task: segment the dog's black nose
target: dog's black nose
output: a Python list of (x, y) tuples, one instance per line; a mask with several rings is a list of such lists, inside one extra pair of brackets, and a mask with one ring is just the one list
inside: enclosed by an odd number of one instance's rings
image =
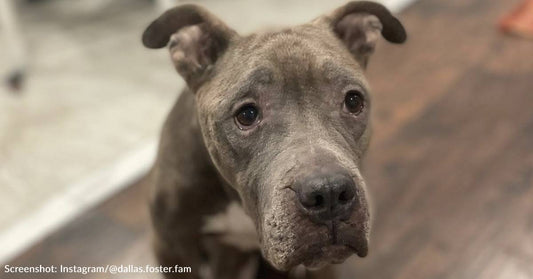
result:
[(312, 175), (304, 178), (296, 184), (294, 189), (298, 196), (299, 201), (304, 211), (314, 222), (323, 223), (334, 220), (345, 220), (349, 219), (354, 207), (357, 202), (356, 195), (356, 186), (352, 179), (349, 175), (342, 173)]

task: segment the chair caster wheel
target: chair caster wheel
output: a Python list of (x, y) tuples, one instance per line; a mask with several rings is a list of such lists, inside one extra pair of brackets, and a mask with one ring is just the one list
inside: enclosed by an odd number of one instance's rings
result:
[(15, 92), (19, 92), (22, 88), (24, 81), (25, 77), (25, 73), (21, 70), (16, 70), (18, 71), (14, 71), (10, 74), (8, 76), (6, 81), (9, 88), (11, 90)]

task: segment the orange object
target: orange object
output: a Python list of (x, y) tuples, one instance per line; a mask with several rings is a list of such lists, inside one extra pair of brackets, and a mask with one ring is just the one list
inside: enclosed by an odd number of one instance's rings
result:
[(500, 28), (505, 32), (517, 35), (526, 38), (533, 39), (533, 0), (525, 0), (518, 8), (514, 10), (509, 14), (504, 17), (500, 22)]

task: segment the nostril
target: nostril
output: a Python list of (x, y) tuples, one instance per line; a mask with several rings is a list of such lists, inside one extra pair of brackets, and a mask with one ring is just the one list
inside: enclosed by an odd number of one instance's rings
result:
[(342, 190), (342, 192), (341, 190), (337, 197), (337, 200), (339, 204), (344, 205), (349, 203), (352, 202), (353, 199), (355, 195), (354, 191), (349, 187), (347, 187)]
[(318, 208), (322, 207), (324, 204), (324, 198), (323, 196), (318, 194), (318, 195), (315, 196), (314, 201), (313, 207)]
[(338, 201), (342, 204), (343, 204), (347, 203), (350, 199), (348, 195), (347, 191), (343, 191), (339, 194), (338, 199)]
[(300, 197), (300, 203), (306, 208), (312, 210), (317, 210), (322, 208), (325, 207), (326, 202), (327, 202), (326, 198), (322, 193), (318, 192), (312, 192), (305, 194), (305, 193), (301, 196)]

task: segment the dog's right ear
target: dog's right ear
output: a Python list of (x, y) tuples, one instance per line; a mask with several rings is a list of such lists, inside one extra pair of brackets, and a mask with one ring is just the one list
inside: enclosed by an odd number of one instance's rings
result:
[(232, 38), (239, 35), (227, 26), (223, 22), (203, 8), (199, 6), (191, 4), (187, 4), (168, 10), (150, 24), (143, 33), (142, 40), (145, 47), (152, 48), (161, 48), (168, 45), (171, 54), (171, 58), (177, 71), (186, 81), (190, 89), (194, 92), (200, 87), (212, 67), (228, 46)]

